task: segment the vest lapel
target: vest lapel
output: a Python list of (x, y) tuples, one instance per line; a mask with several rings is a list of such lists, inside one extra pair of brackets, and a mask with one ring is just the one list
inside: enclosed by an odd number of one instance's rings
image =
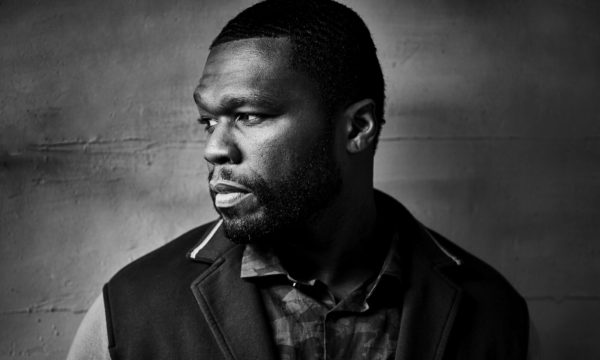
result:
[(411, 238), (416, 239), (412, 244), (410, 267), (408, 278), (408, 287), (405, 294), (401, 321), (396, 360), (420, 359), (427, 360), (437, 360), (442, 359), (446, 348), (447, 339), (452, 328), (461, 297), (461, 289), (450, 281), (442, 272), (443, 268), (458, 266), (460, 261), (449, 254), (440, 246), (427, 229), (417, 223), (417, 231)]
[(428, 360), (441, 359), (444, 353), (447, 339), (453, 324), (461, 295), (459, 290), (453, 288), (436, 274), (429, 274), (430, 278), (421, 286), (407, 291), (405, 295), (396, 360), (419, 359)]
[[(243, 246), (239, 245), (230, 248), (220, 257), (216, 259), (212, 266), (193, 282), (191, 289), (225, 359), (231, 360), (238, 359), (275, 359), (275, 347), (267, 315), (263, 305), (259, 291), (254, 284), (240, 278), (240, 264), (243, 250)], [(224, 239), (214, 239), (214, 241), (220, 242)]]

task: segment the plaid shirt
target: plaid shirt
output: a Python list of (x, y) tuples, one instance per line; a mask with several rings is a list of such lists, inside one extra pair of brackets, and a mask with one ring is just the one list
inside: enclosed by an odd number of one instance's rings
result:
[(400, 322), (402, 299), (399, 283), (401, 279), (400, 258), (393, 245), (377, 277), (365, 283), (338, 303), (325, 284), (316, 279), (306, 282), (296, 281), (284, 270), (276, 256), (267, 250), (251, 245), (247, 245), (242, 258), (241, 277), (255, 281), (259, 287), (272, 328), (281, 360), (320, 359), (394, 359)]

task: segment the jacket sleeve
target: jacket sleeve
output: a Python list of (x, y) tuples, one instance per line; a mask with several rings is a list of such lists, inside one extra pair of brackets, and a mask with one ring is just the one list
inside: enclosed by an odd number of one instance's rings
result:
[(106, 319), (103, 298), (101, 294), (94, 302), (83, 319), (78, 329), (68, 354), (67, 360), (111, 360), (108, 348), (108, 341)]

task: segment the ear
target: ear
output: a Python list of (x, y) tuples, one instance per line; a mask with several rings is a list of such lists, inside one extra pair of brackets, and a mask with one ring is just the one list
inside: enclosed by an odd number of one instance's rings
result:
[(344, 117), (346, 124), (347, 141), (346, 146), (347, 151), (351, 153), (358, 153), (370, 148), (373, 143), (374, 143), (377, 132), (377, 124), (375, 110), (375, 102), (371, 99), (363, 99), (348, 106), (344, 112)]

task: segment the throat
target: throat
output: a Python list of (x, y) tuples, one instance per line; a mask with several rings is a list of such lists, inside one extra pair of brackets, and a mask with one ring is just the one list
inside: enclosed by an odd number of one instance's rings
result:
[[(375, 213), (370, 222), (362, 222), (363, 227), (337, 227), (338, 231), (323, 233), (296, 232), (291, 241), (286, 240), (275, 243), (273, 249), (286, 271), (295, 279), (302, 281), (309, 281), (315, 279), (325, 284), (335, 297), (340, 299), (345, 297), (368, 280), (377, 276), (389, 251), (391, 237), (377, 225)], [(336, 229), (336, 227), (328, 226), (323, 228)]]

